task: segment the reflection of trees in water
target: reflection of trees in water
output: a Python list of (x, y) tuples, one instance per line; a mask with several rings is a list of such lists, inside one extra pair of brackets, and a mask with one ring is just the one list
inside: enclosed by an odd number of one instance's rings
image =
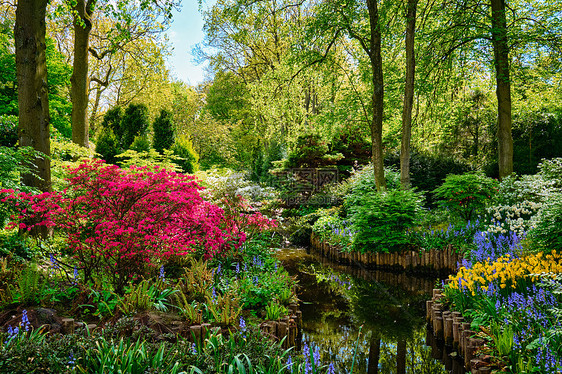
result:
[[(410, 293), (397, 286), (389, 286), (381, 283), (346, 277), (327, 268), (316, 269), (318, 279), (324, 281), (318, 285), (330, 294), (338, 293), (348, 302), (344, 309), (341, 302), (331, 310), (326, 310), (325, 300), (320, 302), (324, 306), (315, 311), (319, 313), (312, 324), (307, 326), (308, 332), (303, 336), (309, 345), (320, 347), (324, 362), (334, 362), (339, 373), (349, 373), (353, 359), (356, 342), (358, 341), (354, 373), (438, 374), (447, 373), (442, 364), (432, 359), (430, 348), (424, 345), (425, 334), (423, 305), (428, 296), (417, 293)], [(363, 325), (360, 336), (358, 329)]]

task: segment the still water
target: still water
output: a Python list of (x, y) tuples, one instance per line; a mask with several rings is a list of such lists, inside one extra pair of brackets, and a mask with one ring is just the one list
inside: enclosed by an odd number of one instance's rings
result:
[(396, 373), (445, 374), (450, 373), (436, 356), (436, 350), (426, 346), (425, 301), (431, 297), (431, 291), (438, 280), (412, 277), (351, 267), (328, 262), (320, 256), (312, 254), (301, 248), (283, 248), (278, 251), (278, 257), (289, 272), (297, 277), (303, 318), (302, 346), (320, 351), (322, 363), (333, 363), (337, 373), (361, 373)]

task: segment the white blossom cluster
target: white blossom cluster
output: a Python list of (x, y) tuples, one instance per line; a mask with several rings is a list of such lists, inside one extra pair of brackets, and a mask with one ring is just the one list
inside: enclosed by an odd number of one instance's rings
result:
[(237, 172), (227, 169), (222, 170), (213, 170), (202, 173), (198, 173), (197, 176), (202, 179), (207, 188), (201, 194), (216, 202), (225, 196), (230, 196), (239, 195), (251, 202), (259, 202), (265, 200), (269, 200), (277, 197), (274, 187), (265, 187), (253, 182), (247, 178), (247, 174), (242, 172)]
[(524, 175), (520, 177), (510, 177), (506, 178), (501, 182), (497, 196), (496, 202), (491, 207), (487, 208), (487, 214), (489, 222), (486, 230), (491, 233), (507, 233), (511, 230), (521, 236), (533, 228), (538, 214), (543, 206), (556, 191), (555, 182), (539, 173), (535, 175)]
[(512, 205), (499, 205), (488, 208), (487, 212), (490, 218), (490, 223), (487, 227), (486, 231), (493, 233), (501, 233), (505, 234), (511, 231), (517, 233), (517, 235), (521, 237), (533, 227), (533, 217), (535, 217), (544, 203), (531, 201), (523, 201)]

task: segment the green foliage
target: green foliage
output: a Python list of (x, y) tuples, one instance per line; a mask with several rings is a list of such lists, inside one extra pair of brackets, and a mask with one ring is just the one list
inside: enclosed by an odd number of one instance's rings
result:
[(137, 136), (146, 134), (149, 126), (149, 121), (148, 108), (143, 104), (130, 104), (126, 109), (121, 121), (120, 126), (122, 130), (122, 145), (123, 149), (129, 149)]
[[(356, 170), (352, 171), (351, 176), (340, 184), (330, 190), (338, 197), (344, 199), (351, 194), (361, 195), (362, 194), (369, 194), (375, 192), (376, 188), (374, 176), (374, 170), (372, 164), (368, 164)], [(385, 176), (387, 187), (387, 189), (391, 190), (400, 188), (400, 174), (393, 168), (385, 168)]]
[[(279, 343), (272, 344), (270, 340), (262, 335), (257, 328), (250, 327), (242, 333), (235, 333), (229, 336), (214, 334), (208, 335), (202, 344), (194, 345), (180, 337), (173, 344), (163, 341), (153, 341), (150, 336), (155, 332), (149, 329), (139, 330), (139, 326), (120, 319), (115, 325), (109, 326), (100, 332), (92, 333), (81, 332), (69, 335), (53, 334), (46, 334), (40, 330), (20, 333), (10, 338), (4, 331), (0, 331), (0, 371), (4, 373), (21, 374), (33, 373), (58, 374), (83, 373), (129, 373), (134, 374), (155, 373), (178, 374), (176, 373), (203, 374), (246, 373), (269, 374), (279, 374), (283, 372), (289, 351), (284, 351)], [(121, 325), (126, 328), (139, 331), (132, 337), (125, 337), (120, 330)]]
[(275, 321), (287, 315), (287, 310), (288, 309), (276, 302), (271, 302), (265, 307), (266, 315), (266, 320), (270, 320)]
[[(424, 191), (427, 204), (433, 207), (434, 201), (431, 192), (443, 183), (448, 174), (462, 174), (469, 171), (469, 165), (444, 154), (438, 155), (412, 150), (410, 160), (410, 171), (411, 185), (419, 191)], [(392, 152), (385, 157), (385, 164), (393, 166), (399, 171), (400, 165), (400, 156), (399, 152)]]
[(35, 263), (28, 263), (21, 271), (17, 277), (16, 284), (9, 288), (9, 293), (11, 296), (12, 302), (16, 302), (25, 305), (36, 305), (40, 303), (43, 295), (43, 293), (47, 286), (42, 272)]
[(77, 372), (82, 373), (122, 373), (141, 374), (155, 370), (162, 373), (168, 373), (175, 374), (180, 372), (179, 365), (177, 358), (177, 351), (170, 350), (165, 345), (161, 345), (157, 348), (140, 339), (135, 342), (126, 341), (122, 338), (118, 341), (103, 339), (96, 339), (94, 349), (85, 350), (84, 354), (77, 368)]
[(539, 213), (535, 224), (535, 228), (531, 230), (530, 235), (539, 245), (545, 249), (552, 249), (559, 250), (562, 246), (562, 193), (552, 194), (549, 200), (543, 207)]
[(50, 123), (60, 134), (67, 138), (71, 138), (72, 133), (70, 120), (71, 116), (72, 106), (71, 102), (69, 98), (68, 87), (70, 87), (70, 79), (72, 72), (72, 67), (68, 63), (67, 57), (58, 50), (55, 40), (52, 38), (47, 38), (46, 42), (46, 52), (48, 76), (48, 87), (49, 103)]
[(67, 187), (65, 179), (68, 175), (68, 167), (76, 167), (84, 161), (93, 157), (94, 153), (92, 150), (81, 146), (62, 136), (58, 136), (58, 131), (51, 138), (50, 144), (51, 146), (51, 174), (52, 186), (54, 190), (62, 190)]
[(132, 150), (138, 152), (148, 152), (150, 149), (150, 142), (147, 135), (140, 135), (135, 137), (133, 142), (130, 146), (130, 150)]
[(192, 140), (186, 135), (182, 135), (177, 137), (174, 145), (172, 149), (174, 154), (179, 158), (176, 162), (181, 168), (185, 174), (186, 173), (191, 174), (195, 172), (199, 169), (198, 160), (199, 162), (199, 157), (193, 148)]
[(18, 117), (11, 115), (0, 115), (0, 146), (5, 147), (13, 147), (17, 144), (18, 140)]
[(122, 152), (119, 145), (119, 141), (111, 128), (105, 126), (98, 137), (95, 150), (107, 163), (116, 164), (117, 162), (116, 156)]
[(113, 133), (118, 139), (122, 139), (123, 135), (124, 135), (123, 130), (121, 123), (123, 116), (123, 110), (119, 105), (108, 110), (105, 114), (103, 118), (102, 125), (101, 123), (103, 129), (111, 129)]
[(31, 239), (16, 232), (12, 232), (0, 231), (0, 257), (8, 257), (17, 262), (22, 262), (31, 260), (37, 253), (36, 247), (32, 245)]
[(420, 193), (416, 193), (412, 190), (390, 190), (378, 193), (373, 191), (355, 190), (346, 198), (345, 203), (352, 231), (356, 231), (353, 241), (353, 248), (362, 252), (387, 252), (400, 250), (410, 242), (406, 231), (414, 225), (422, 206), (423, 199)]
[[(34, 169), (32, 169), (32, 160), (40, 156), (40, 153), (29, 147), (19, 147), (17, 148), (0, 146), (0, 189), (8, 189), (19, 190), (27, 192), (35, 192), (32, 188), (24, 185), (21, 181), (21, 174), (36, 174)], [(7, 219), (13, 211), (12, 206), (5, 202), (0, 198), (0, 228), (3, 228)]]
[(343, 154), (330, 154), (327, 142), (323, 141), (320, 135), (313, 134), (299, 136), (294, 147), (287, 156), (287, 160), (283, 165), (288, 168), (314, 168), (331, 165), (334, 165), (343, 158)]
[(562, 188), (562, 158), (552, 158), (554, 159), (544, 160), (538, 165), (539, 173), (543, 178), (553, 183), (555, 188)]
[(146, 151), (140, 152), (130, 149), (117, 155), (118, 163), (121, 167), (126, 168), (133, 166), (144, 167), (154, 170), (156, 167), (163, 168), (170, 171), (178, 172), (182, 171), (178, 168), (179, 158), (169, 150), (164, 150), (162, 155), (153, 149)]
[(174, 142), (174, 131), (172, 119), (172, 115), (168, 110), (162, 109), (159, 116), (155, 120), (153, 124), (153, 129), (154, 133), (153, 140), (155, 150), (161, 153), (165, 149), (170, 149)]
[(483, 213), (486, 206), (491, 200), (492, 196), (496, 194), (499, 185), (497, 181), (486, 176), (481, 173), (474, 172), (460, 175), (451, 174), (447, 176), (443, 185), (434, 190), (435, 196), (439, 199), (441, 204), (457, 214), (463, 219), (469, 221), (477, 215)]
[(524, 113), (520, 116), (514, 118), (514, 124), (512, 132), (513, 140), (514, 164), (514, 171), (520, 174), (533, 174), (537, 172), (537, 166), (542, 159), (548, 159), (556, 157), (562, 157), (562, 114), (559, 110), (553, 113), (544, 107), (535, 111), (531, 111)]

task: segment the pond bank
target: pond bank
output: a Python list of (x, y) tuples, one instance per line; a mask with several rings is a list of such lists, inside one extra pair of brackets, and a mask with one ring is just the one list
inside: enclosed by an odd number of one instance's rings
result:
[(349, 373), (353, 364), (353, 373), (402, 373), (422, 370), (426, 373), (444, 374), (449, 372), (427, 344), (426, 337), (425, 302), (430, 299), (438, 278), (416, 277), (406, 273), (398, 274), (343, 265), (332, 262), (308, 249), (290, 247), (278, 250), (277, 256), (291, 275), (298, 278), (302, 315), (302, 346), (319, 350), (323, 363), (333, 362), (337, 373)]
[(432, 249), (420, 252), (412, 250), (408, 251), (389, 253), (364, 253), (343, 251), (340, 246), (330, 244), (324, 241), (313, 233), (311, 236), (311, 247), (313, 251), (326, 258), (334, 262), (349, 265), (353, 265), (371, 269), (376, 269), (400, 272), (405, 271), (409, 273), (435, 275), (433, 274), (446, 275), (456, 271), (458, 263), (462, 261), (462, 254), (456, 252), (454, 248), (450, 245), (440, 250)]

